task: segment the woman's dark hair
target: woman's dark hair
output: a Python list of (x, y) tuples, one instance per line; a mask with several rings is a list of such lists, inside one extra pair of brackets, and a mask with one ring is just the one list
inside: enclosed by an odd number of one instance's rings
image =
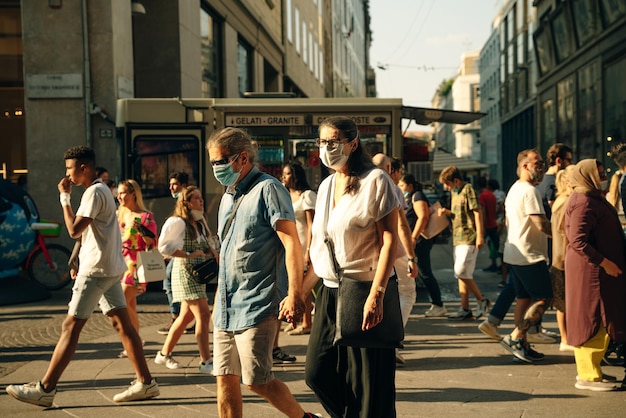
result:
[(422, 184), (418, 181), (417, 181), (413, 175), (409, 173), (410, 174), (404, 174), (400, 179), (400, 181), (402, 181), (407, 184), (409, 184), (413, 186), (413, 191), (416, 192), (424, 190)]
[(358, 129), (353, 120), (345, 116), (335, 116), (324, 119), (318, 128), (327, 127), (340, 131), (344, 139), (349, 141), (357, 139), (357, 144), (356, 148), (350, 155), (347, 164), (348, 166), (349, 178), (346, 184), (345, 193), (353, 194), (358, 191), (360, 184), (360, 176), (369, 171), (375, 167), (369, 154), (358, 137)]
[(311, 190), (311, 187), (308, 182), (306, 177), (306, 173), (304, 169), (299, 162), (290, 162), (284, 165), (290, 168), (292, 175), (292, 181), (293, 185), (292, 186), (295, 190), (302, 191)]

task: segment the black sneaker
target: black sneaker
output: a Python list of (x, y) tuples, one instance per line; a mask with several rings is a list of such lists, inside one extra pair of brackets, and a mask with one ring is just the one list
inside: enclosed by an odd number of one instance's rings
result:
[(512, 340), (510, 335), (506, 335), (500, 342), (500, 345), (514, 355), (518, 359), (527, 363), (531, 363), (534, 361), (529, 357), (527, 357), (525, 347), (524, 348), (525, 341), (521, 338), (514, 340)]
[(467, 310), (461, 309), (456, 313), (448, 316), (448, 319), (451, 320), (459, 321), (466, 320), (472, 320), (475, 318), (474, 317), (471, 310)]
[(292, 363), (296, 361), (296, 357), (290, 355), (283, 351), (280, 347), (276, 347), (273, 351), (272, 355), (273, 357), (273, 363), (276, 364), (288, 363)]
[(540, 361), (544, 359), (545, 355), (536, 351), (527, 343), (525, 347), (524, 348), (524, 352), (525, 356), (533, 361)]
[(195, 334), (195, 323), (194, 325), (190, 327), (185, 329), (184, 334)]
[(167, 325), (157, 330), (158, 334), (164, 335), (168, 335), (170, 329), (173, 324), (174, 320), (171, 320)]

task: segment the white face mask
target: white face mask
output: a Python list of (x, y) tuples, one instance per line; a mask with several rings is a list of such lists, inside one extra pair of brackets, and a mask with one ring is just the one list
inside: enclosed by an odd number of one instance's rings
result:
[(204, 212), (199, 210), (191, 210), (191, 214), (194, 220), (197, 221), (202, 220), (204, 217)]
[(334, 149), (330, 150), (325, 146), (320, 148), (320, 158), (323, 164), (329, 168), (337, 170), (345, 166), (350, 156), (343, 153), (345, 143), (339, 143)]
[(606, 191), (608, 190), (608, 186), (609, 184), (608, 180), (603, 180), (601, 181), (600, 182), (600, 190), (602, 191)]

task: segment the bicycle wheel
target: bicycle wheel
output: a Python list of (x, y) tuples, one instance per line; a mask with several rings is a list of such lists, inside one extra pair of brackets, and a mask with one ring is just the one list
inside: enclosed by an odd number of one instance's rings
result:
[(41, 248), (36, 251), (30, 259), (28, 267), (28, 273), (30, 278), (40, 283), (50, 290), (57, 290), (66, 286), (71, 280), (68, 263), (71, 253), (66, 247), (58, 244), (47, 244), (46, 246), (52, 262), (52, 267), (47, 261)]

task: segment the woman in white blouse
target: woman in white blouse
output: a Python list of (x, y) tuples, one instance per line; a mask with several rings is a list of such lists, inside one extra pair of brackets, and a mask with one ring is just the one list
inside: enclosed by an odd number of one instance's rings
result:
[(162, 229), (158, 245), (159, 251), (165, 256), (170, 257), (173, 263), (172, 276), (172, 293), (174, 302), (181, 302), (181, 312), (170, 328), (168, 335), (162, 349), (156, 354), (155, 363), (163, 365), (170, 369), (176, 369), (181, 366), (172, 356), (172, 352), (179, 339), (192, 319), (196, 320), (195, 334), (200, 356), (199, 372), (208, 374), (212, 373), (212, 358), (209, 346), (209, 324), (211, 320), (211, 315), (206, 292), (206, 285), (198, 283), (190, 273), (191, 266), (199, 264), (212, 257), (218, 259), (218, 255), (211, 243), (211, 234), (206, 222), (204, 210), (204, 204), (201, 192), (196, 186), (187, 186), (179, 195), (173, 215), (167, 219)]
[(333, 267), (332, 257), (324, 241), (324, 216), (329, 192), (331, 196), (326, 230), (334, 246), (335, 257), (343, 275), (354, 279), (372, 281), (371, 291), (363, 308), (363, 331), (380, 325), (383, 314), (383, 295), (389, 280), (397, 280), (392, 270), (397, 239), (397, 220), (399, 203), (393, 190), (394, 185), (387, 173), (375, 167), (360, 141), (355, 123), (349, 118), (340, 116), (326, 119), (320, 125), (318, 142), (321, 162), (336, 172), (324, 180), (319, 188), (310, 249), (310, 257), (313, 268), (307, 272), (303, 292), (308, 292), (320, 277), (324, 281), (316, 302), (315, 316), (306, 356), (305, 380), (331, 416), (395, 417), (395, 349), (363, 348), (333, 345), (336, 318), (335, 313), (337, 293), (339, 282)]

